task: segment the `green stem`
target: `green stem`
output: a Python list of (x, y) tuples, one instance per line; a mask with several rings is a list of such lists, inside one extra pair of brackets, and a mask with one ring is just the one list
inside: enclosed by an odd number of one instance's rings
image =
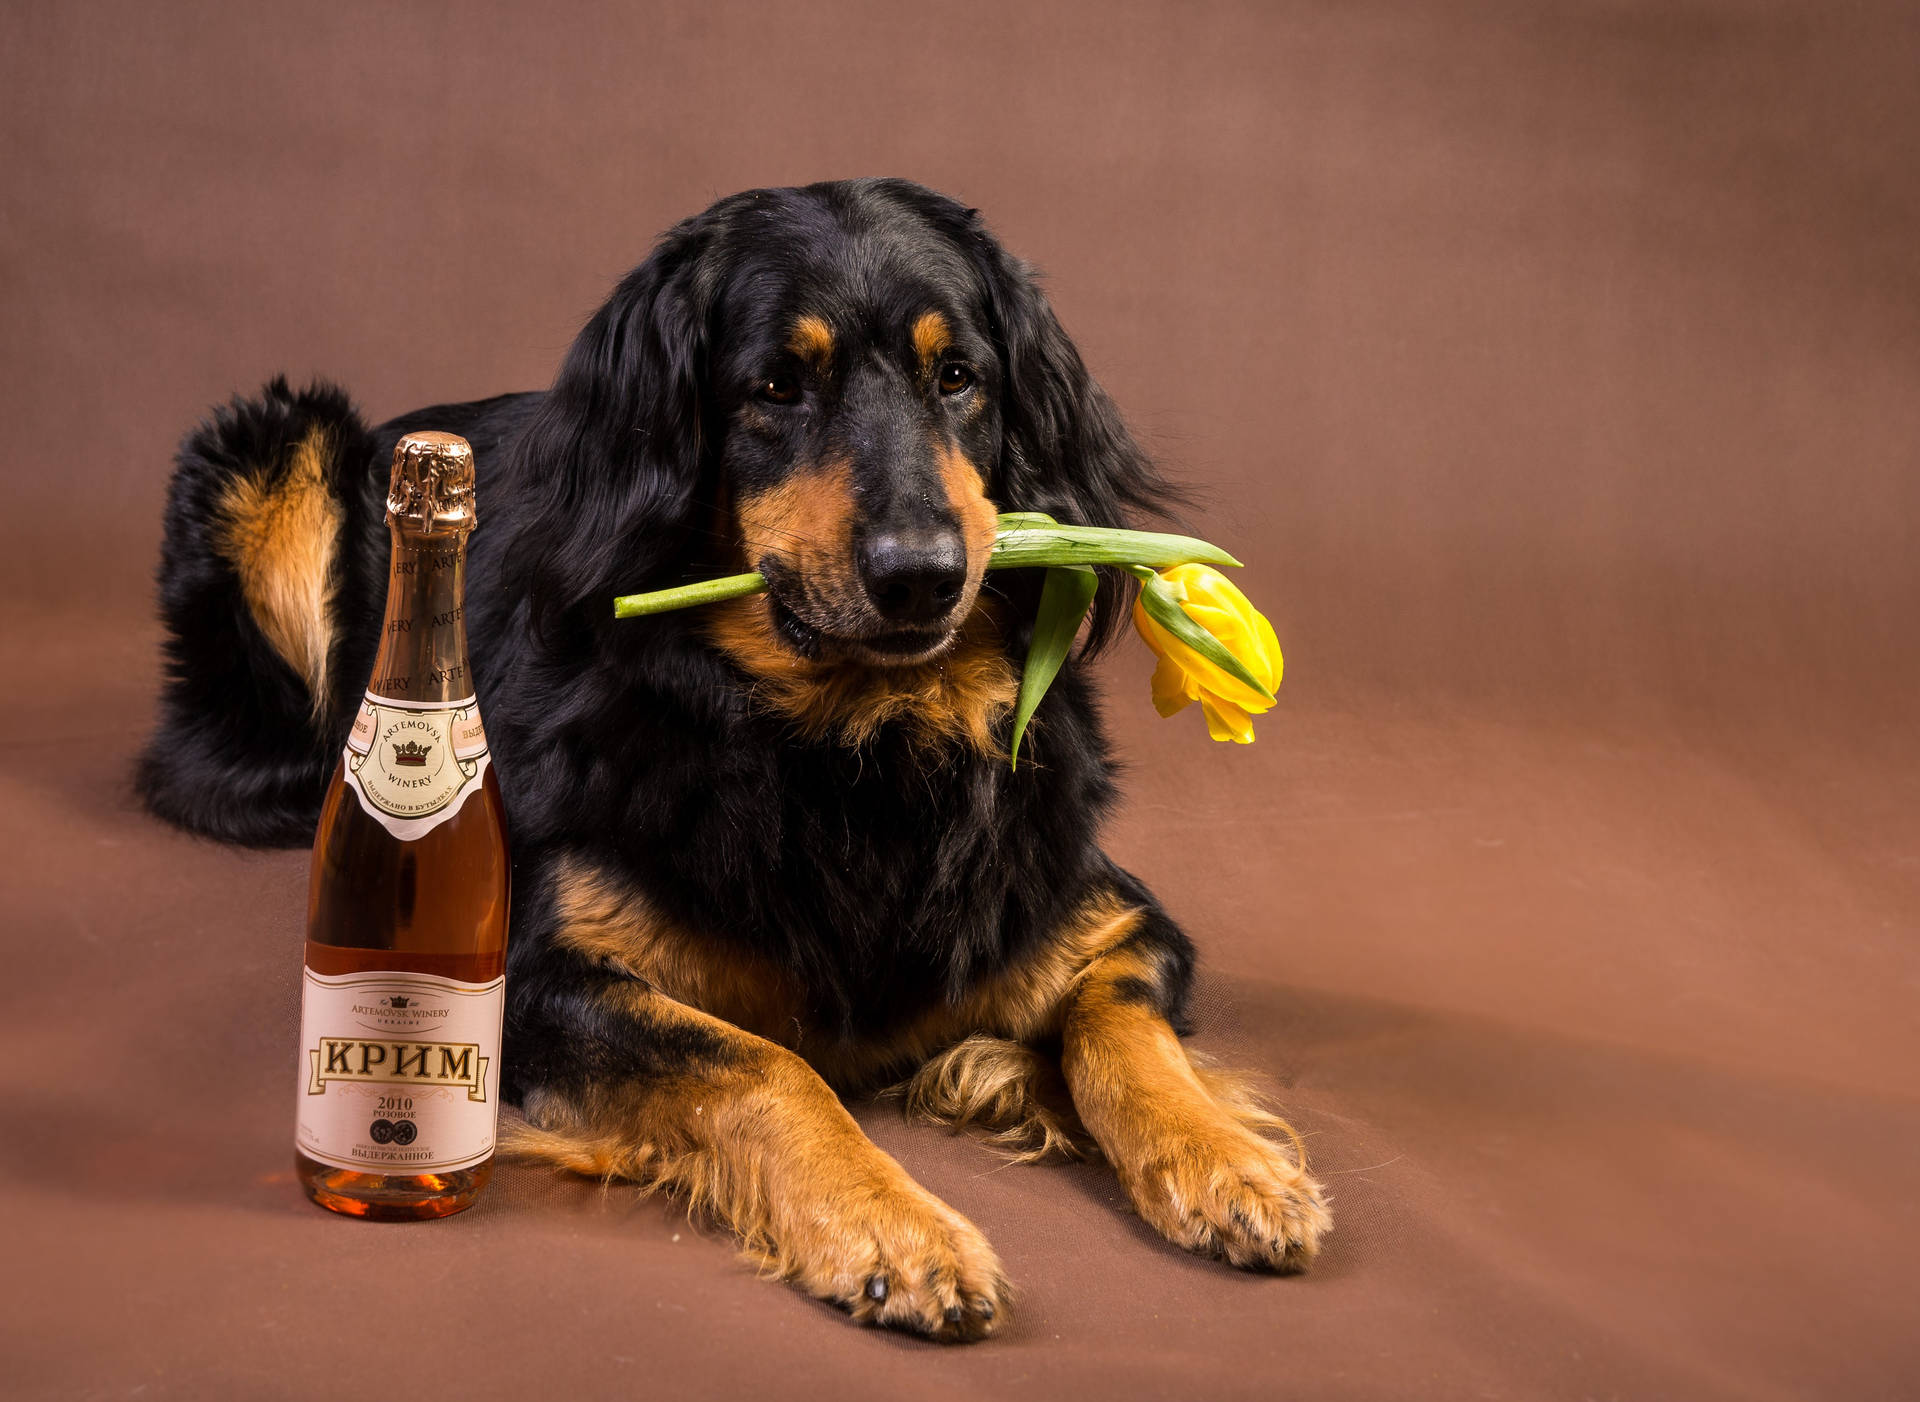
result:
[(718, 602), (759, 592), (766, 588), (766, 581), (759, 572), (724, 577), (651, 592), (617, 597), (614, 602), (615, 618), (624, 618), (648, 615), (699, 605)]
[[(1002, 516), (987, 564), (988, 569), (1101, 565), (1121, 565), (1150, 578), (1154, 569), (1189, 563), (1239, 567), (1240, 561), (1208, 542), (1191, 537), (1111, 528), (1060, 525), (1037, 513), (1009, 513)], [(615, 598), (615, 618), (643, 616), (732, 599), (765, 590), (763, 575), (751, 572), (665, 589)]]

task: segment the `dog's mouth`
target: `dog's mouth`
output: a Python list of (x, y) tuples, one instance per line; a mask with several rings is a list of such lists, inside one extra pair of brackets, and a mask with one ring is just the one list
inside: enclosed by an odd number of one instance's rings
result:
[(930, 661), (946, 650), (958, 634), (957, 624), (915, 629), (901, 629), (853, 634), (829, 630), (804, 618), (805, 601), (790, 597), (787, 582), (769, 574), (768, 601), (776, 634), (801, 657), (816, 661), (843, 660), (877, 666), (907, 666)]

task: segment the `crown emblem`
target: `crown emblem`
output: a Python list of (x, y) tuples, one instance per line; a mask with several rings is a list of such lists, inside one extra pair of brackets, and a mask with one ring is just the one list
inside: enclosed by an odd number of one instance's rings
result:
[(384, 1001), (393, 1009), (405, 1009), (411, 1005), (411, 1001), (406, 995), (395, 995)]
[(403, 743), (393, 745), (395, 764), (416, 767), (424, 767), (432, 746), (422, 746), (411, 739)]

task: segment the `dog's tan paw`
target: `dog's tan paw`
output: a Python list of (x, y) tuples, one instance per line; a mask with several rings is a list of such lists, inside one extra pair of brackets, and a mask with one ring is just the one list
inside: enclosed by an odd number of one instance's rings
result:
[(1234, 1127), (1174, 1144), (1132, 1166), (1121, 1166), (1121, 1176), (1137, 1212), (1167, 1239), (1194, 1253), (1220, 1258), (1246, 1269), (1292, 1272), (1304, 1270), (1333, 1224), (1320, 1187), (1281, 1147), (1240, 1128)]
[(905, 1184), (849, 1195), (836, 1201), (785, 1244), (786, 1274), (809, 1292), (844, 1307), (857, 1321), (906, 1330), (947, 1342), (973, 1341), (990, 1335), (1006, 1318), (1010, 1291), (994, 1251), (975, 1226), (909, 1179)]

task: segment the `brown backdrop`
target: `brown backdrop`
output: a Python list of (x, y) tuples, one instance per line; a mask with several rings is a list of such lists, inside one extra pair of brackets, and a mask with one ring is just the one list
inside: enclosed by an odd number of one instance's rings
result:
[[(321, 1397), (434, 1377), (450, 1395), (1142, 1396), (1898, 1397), (1914, 1389), (1920, 1138), (1920, 756), (1911, 724), (1920, 669), (1920, 18), (1911, 6), (1415, 1), (1340, 5), (323, 7), (7, 4), (0, 67), (5, 732), (1, 752), (0, 1191), (12, 1241), (0, 1326), (14, 1396)], [(578, 324), (661, 228), (736, 188), (857, 174), (908, 174), (983, 207), (1010, 246), (1040, 263), (1086, 356), (1172, 470), (1207, 490), (1198, 526), (1238, 552), (1289, 653), (1284, 699), (1250, 750), (1209, 745), (1196, 717), (1153, 718), (1137, 649), (1111, 665), (1112, 718), (1134, 774), (1112, 846), (1159, 889), (1208, 955), (1201, 1047), (1272, 1073), (1335, 1192), (1340, 1226), (1305, 1280), (1248, 1279), (1159, 1245), (1097, 1167), (999, 1170), (971, 1144), (862, 1108), (876, 1138), (987, 1230), (1024, 1292), (1005, 1337), (961, 1354), (863, 1332), (751, 1274), (671, 1205), (515, 1169), (466, 1217), (404, 1230), (330, 1219), (301, 1202), (286, 1170), (302, 856), (237, 854), (158, 828), (130, 805), (125, 766), (149, 718), (156, 665), (147, 594), (170, 446), (205, 406), (278, 370), (339, 377), (373, 415), (544, 383)]]

